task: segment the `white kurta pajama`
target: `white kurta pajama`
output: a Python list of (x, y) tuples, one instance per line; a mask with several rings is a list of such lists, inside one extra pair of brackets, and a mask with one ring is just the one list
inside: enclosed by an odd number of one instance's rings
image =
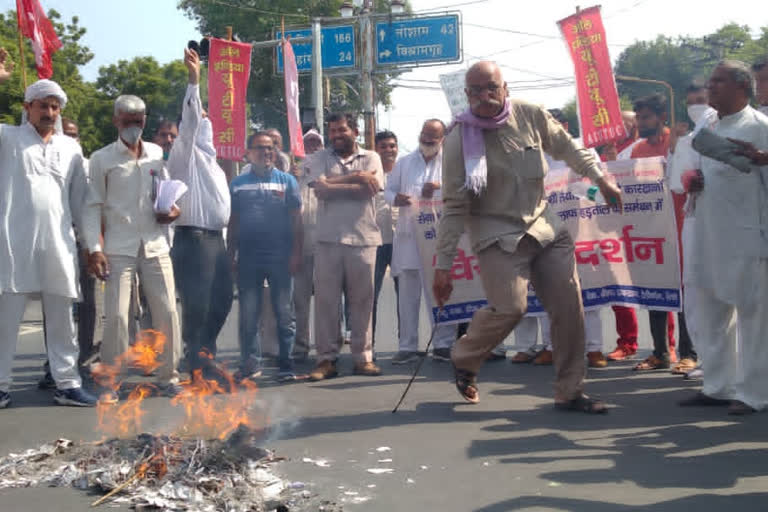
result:
[(73, 223), (80, 224), (80, 212), (87, 192), (87, 179), (81, 148), (74, 140), (63, 135), (53, 135), (46, 144), (30, 123), (19, 126), (0, 125), (0, 250), (0, 391), (8, 392), (11, 384), (11, 370), (20, 324), (30, 294), (41, 294), (46, 321), (48, 358), (50, 362), (52, 375), (59, 389), (79, 388), (81, 383), (77, 367), (78, 349), (72, 313), (72, 304), (79, 296), (77, 256)]
[[(398, 298), (398, 309), (400, 320), (399, 350), (406, 352), (418, 351), (418, 329), (422, 294), (432, 292), (423, 288), (422, 267), (412, 223), (412, 206), (405, 206), (398, 209), (397, 223), (393, 240), (392, 275), (398, 278), (399, 293)], [(437, 154), (429, 163), (425, 161), (420, 151), (416, 150), (397, 161), (387, 180), (384, 199), (392, 206), (398, 193), (410, 196), (413, 201), (417, 201), (426, 182), (440, 183), (442, 174), (442, 153)], [(456, 325), (440, 325), (436, 329), (433, 341), (435, 348), (450, 348), (456, 337)], [(435, 193), (435, 198), (439, 198), (440, 194), (438, 189)]]
[[(704, 188), (697, 198), (691, 269), (686, 279), (695, 282), (696, 324), (697, 347), (702, 355), (704, 374), (703, 393), (715, 398), (739, 400), (756, 409), (768, 407), (768, 345), (764, 340), (768, 326), (768, 167), (753, 167), (752, 173), (742, 173), (729, 165), (707, 158), (702, 158)], [(762, 150), (768, 150), (768, 118), (748, 106), (740, 112), (721, 118), (712, 128), (718, 135), (746, 140)]]

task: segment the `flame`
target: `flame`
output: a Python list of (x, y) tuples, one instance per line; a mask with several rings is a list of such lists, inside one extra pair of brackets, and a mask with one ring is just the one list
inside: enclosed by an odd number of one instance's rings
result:
[(121, 403), (110, 403), (104, 400), (100, 400), (97, 405), (98, 423), (99, 430), (113, 436), (122, 437), (135, 436), (142, 432), (142, 419), (147, 412), (142, 408), (142, 401), (153, 393), (154, 387), (149, 385), (141, 384), (132, 390), (127, 399)]
[[(195, 370), (189, 380), (179, 383), (184, 390), (171, 400), (171, 405), (183, 411), (183, 421), (174, 434), (182, 436), (192, 436), (208, 439), (225, 439), (241, 426), (253, 431), (261, 429), (266, 420), (255, 405), (256, 384), (246, 378), (237, 384), (234, 377), (221, 366), (214, 365), (211, 354), (201, 352), (200, 356), (210, 360), (209, 367), (216, 370), (218, 379), (205, 379), (200, 370)], [(157, 359), (163, 352), (166, 339), (161, 332), (155, 331), (142, 331), (134, 345), (125, 353), (118, 357), (113, 365), (104, 364), (96, 365), (92, 372), (98, 383), (117, 394), (123, 384), (120, 376), (125, 368), (139, 368), (147, 375), (164, 364)], [(104, 394), (97, 406), (99, 430), (106, 435), (121, 437), (134, 436), (143, 432), (142, 421), (146, 414), (142, 402), (157, 390), (153, 386), (141, 384), (134, 388), (123, 403), (109, 403)]]
[(171, 405), (183, 407), (185, 419), (180, 435), (224, 439), (241, 426), (254, 430), (259, 430), (261, 421), (257, 421), (258, 415), (254, 409), (254, 393), (257, 389), (257, 384), (245, 379), (239, 383), (242, 389), (235, 385), (233, 377), (227, 372), (220, 370), (222, 375), (227, 381), (230, 392), (226, 393), (225, 388), (216, 380), (204, 378), (199, 370), (195, 370), (190, 380), (180, 383), (185, 390), (171, 400)]

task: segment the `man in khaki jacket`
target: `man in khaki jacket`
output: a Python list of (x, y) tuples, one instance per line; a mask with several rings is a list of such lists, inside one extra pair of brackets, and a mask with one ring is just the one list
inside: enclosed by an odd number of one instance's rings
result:
[(555, 371), (555, 407), (562, 410), (578, 410), (590, 413), (606, 412), (605, 404), (585, 396), (582, 389), (585, 372), (584, 351), (585, 340), (583, 308), (574, 257), (574, 244), (566, 228), (549, 207), (544, 192), (544, 177), (547, 171), (544, 152), (559, 160), (563, 160), (577, 173), (591, 178), (609, 203), (621, 204), (621, 195), (616, 186), (605, 180), (597, 163), (588, 151), (576, 145), (562, 126), (540, 107), (507, 98), (507, 89), (499, 67), (494, 62), (477, 62), (467, 71), (465, 91), (471, 108), (457, 117), (457, 125), (446, 138), (443, 157), (443, 214), (439, 225), (437, 259), (433, 289), (438, 306), (449, 301), (452, 290), (450, 272), (459, 239), (466, 225), (479, 264), (488, 306), (476, 312), (466, 335), (455, 343), (452, 354), (457, 388), (464, 399), (472, 403), (479, 402), (476, 374), (488, 355), (511, 331), (526, 312), (528, 282), (532, 283), (550, 317)]

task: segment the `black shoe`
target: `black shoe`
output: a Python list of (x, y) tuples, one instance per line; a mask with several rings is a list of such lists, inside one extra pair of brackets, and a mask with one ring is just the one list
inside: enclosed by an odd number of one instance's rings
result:
[(432, 359), (436, 361), (447, 362), (451, 360), (451, 353), (450, 348), (437, 348), (432, 350)]
[(697, 392), (696, 394), (688, 398), (678, 401), (678, 405), (683, 407), (690, 406), (726, 406), (730, 405), (730, 401), (728, 400), (713, 398), (701, 392)]
[(415, 351), (399, 351), (391, 358), (391, 363), (394, 365), (402, 365), (419, 360), (420, 353)]
[(62, 390), (57, 390), (54, 395), (54, 402), (59, 405), (83, 407), (92, 407), (96, 405), (98, 401), (97, 397), (80, 387)]
[(6, 408), (10, 405), (11, 401), (11, 397), (9, 393), (1, 391), (0, 392), (0, 409)]
[(46, 372), (43, 378), (38, 381), (38, 389), (47, 390), (56, 389), (56, 384), (50, 372)]

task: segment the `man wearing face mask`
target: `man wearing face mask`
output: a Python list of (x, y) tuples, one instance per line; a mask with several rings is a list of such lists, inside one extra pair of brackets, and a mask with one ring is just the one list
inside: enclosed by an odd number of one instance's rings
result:
[[(691, 84), (687, 90), (686, 100), (688, 115), (695, 127), (694, 131), (678, 139), (674, 147), (670, 151), (667, 164), (669, 183), (674, 202), (678, 233), (684, 287), (684, 313), (679, 313), (678, 318), (682, 330), (684, 325), (689, 335), (684, 337), (681, 333), (679, 348), (680, 360), (672, 369), (673, 374), (688, 374), (696, 368), (698, 356), (692, 344), (697, 337), (694, 329), (697, 324), (693, 318), (697, 313), (695, 305), (695, 282), (691, 282), (686, 273), (691, 256), (691, 248), (695, 217), (695, 190), (690, 190), (688, 180), (684, 177), (693, 172), (698, 172), (701, 168), (701, 155), (692, 148), (693, 138), (699, 129), (715, 121), (718, 113), (708, 105), (708, 92), (705, 86), (698, 84)], [(692, 377), (699, 376), (697, 371)]]
[(206, 370), (216, 353), (216, 341), (230, 311), (233, 299), (231, 270), (224, 243), (223, 230), (227, 225), (230, 217), (230, 196), (225, 173), (217, 163), (211, 122), (204, 113), (199, 91), (200, 59), (194, 50), (184, 49), (184, 63), (188, 70), (188, 86), (183, 105), (178, 137), (172, 147), (167, 164), (170, 177), (185, 183), (189, 189), (179, 201), (181, 214), (175, 224), (174, 244), (171, 252), (177, 288), (182, 306), (181, 324), (186, 356), (191, 373), (198, 369)]
[[(422, 267), (412, 220), (414, 204), (421, 198), (440, 197), (440, 184), (442, 180), (442, 145), (445, 134), (445, 124), (437, 119), (430, 119), (423, 124), (419, 139), (419, 149), (403, 157), (396, 163), (386, 186), (384, 197), (388, 204), (398, 208), (398, 219), (393, 244), (392, 271), (399, 284), (398, 310), (401, 324), (398, 351), (392, 359), (392, 364), (405, 364), (418, 358), (418, 329), (422, 292)], [(436, 328), (432, 358), (439, 361), (450, 361), (450, 349), (456, 337), (456, 325), (441, 325)]]
[[(165, 345), (161, 357), (162, 365), (158, 370), (158, 384), (167, 395), (173, 396), (179, 392), (177, 367), (180, 349), (180, 337), (173, 272), (165, 226), (178, 218), (180, 211), (175, 205), (169, 214), (154, 213), (154, 204), (159, 180), (167, 177), (161, 146), (140, 140), (146, 121), (146, 108), (142, 99), (131, 95), (122, 95), (115, 100), (113, 121), (118, 131), (118, 140), (94, 153), (90, 161), (90, 189), (84, 216), (84, 234), (90, 254), (88, 267), (99, 279), (106, 280), (105, 299), (105, 326), (102, 347), (102, 361), (110, 365), (129, 348), (128, 328), (130, 299), (132, 283), (137, 272), (141, 275), (143, 289), (148, 301), (154, 329), (165, 335)], [(118, 396), (109, 391), (103, 400), (116, 401)], [(102, 218), (104, 226), (104, 243), (100, 241)], [(98, 368), (94, 368), (94, 374), (98, 376)]]

